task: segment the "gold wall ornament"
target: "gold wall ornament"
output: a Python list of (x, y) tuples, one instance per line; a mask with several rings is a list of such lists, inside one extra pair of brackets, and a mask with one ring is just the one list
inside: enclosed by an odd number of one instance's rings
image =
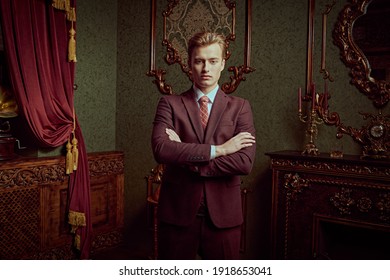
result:
[[(162, 30), (163, 36), (162, 41), (162, 45), (166, 50), (164, 56), (165, 62), (170, 66), (175, 64), (179, 65), (183, 73), (192, 81), (192, 75), (188, 66), (187, 49), (187, 43), (193, 34), (202, 31), (209, 31), (223, 34), (226, 38), (227, 49), (225, 55), (227, 61), (231, 54), (229, 46), (236, 38), (235, 28), (236, 24), (236, 1), (224, 0), (166, 0), (166, 9), (162, 12), (163, 18)], [(252, 0), (246, 0), (245, 6), (246, 12), (245, 37), (244, 65), (239, 66), (229, 66), (227, 71), (232, 72), (229, 82), (224, 83), (221, 87), (228, 94), (234, 92), (242, 81), (246, 80), (244, 75), (256, 71), (250, 65), (251, 29), (251, 18)], [(167, 70), (156, 67), (156, 33), (157, 28), (156, 19), (157, 9), (156, 0), (151, 0), (151, 29), (150, 52), (150, 69), (146, 74), (151, 77), (155, 78), (154, 82), (161, 94), (174, 94), (172, 86), (166, 83), (165, 77)]]

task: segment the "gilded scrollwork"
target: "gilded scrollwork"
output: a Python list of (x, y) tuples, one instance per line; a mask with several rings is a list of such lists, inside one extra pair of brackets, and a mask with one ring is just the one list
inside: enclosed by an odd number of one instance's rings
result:
[(390, 166), (378, 166), (362, 164), (363, 165), (355, 164), (357, 165), (349, 164), (345, 164), (339, 161), (337, 162), (330, 162), (294, 159), (283, 159), (273, 158), (271, 164), (275, 167), (298, 167), (304, 170), (320, 170), (336, 172), (347, 173), (353, 175), (369, 175), (373, 174), (386, 176), (390, 176)]
[(352, 78), (351, 82), (369, 98), (373, 101), (374, 105), (382, 109), (390, 100), (390, 84), (383, 80), (377, 81), (370, 76), (371, 69), (368, 60), (364, 54), (354, 41), (352, 34), (352, 32), (356, 19), (365, 14), (368, 6), (372, 0), (350, 0), (349, 2), (340, 13), (333, 32), (334, 43), (339, 46), (341, 58), (347, 66), (351, 69), (350, 74)]
[(372, 213), (381, 220), (385, 222), (390, 222), (390, 196), (387, 192), (386, 194), (381, 193), (371, 198), (366, 196), (359, 197), (360, 194), (357, 192), (353, 192), (352, 189), (342, 187), (340, 192), (335, 193), (330, 199), (331, 203), (338, 209), (341, 215), (350, 215), (356, 205), (356, 210), (362, 213)]
[[(156, 167), (151, 170), (151, 175), (150, 175), (152, 179), (153, 183), (160, 183), (162, 182), (162, 178), (165, 166), (163, 165), (165, 164), (158, 164)], [(147, 178), (149, 177), (148, 175)]]
[[(272, 194), (273, 198), (272, 205), (272, 251), (274, 259), (303, 259), (318, 258), (325, 235), (322, 233), (337, 233), (330, 224), (351, 225), (351, 234), (361, 228), (375, 231), (378, 229), (388, 231), (390, 224), (390, 177), (388, 171), (390, 166), (388, 161), (373, 161), (363, 160), (358, 156), (347, 155), (342, 159), (335, 159), (323, 154), (316, 156), (303, 156), (300, 151), (280, 151), (267, 153), (271, 157), (272, 179)], [(332, 242), (331, 238), (325, 242)]]
[(233, 74), (230, 78), (230, 82), (227, 82), (222, 85), (222, 90), (226, 93), (231, 93), (235, 91), (238, 87), (241, 82), (241, 81), (245, 81), (246, 79), (243, 74), (247, 74), (250, 73), (254, 71), (254, 68), (243, 65), (241, 66), (232, 66), (228, 68), (228, 71), (233, 73)]
[(338, 209), (341, 215), (351, 214), (351, 207), (356, 204), (355, 199), (351, 198), (352, 190), (347, 188), (341, 188), (341, 191), (334, 194), (335, 195), (330, 198), (330, 200), (334, 206)]
[(286, 195), (289, 200), (296, 200), (298, 194), (302, 192), (304, 188), (308, 187), (309, 183), (308, 184), (308, 180), (301, 178), (298, 173), (292, 174), (293, 173), (289, 173), (284, 176), (285, 180), (284, 185), (284, 187), (287, 191)]
[(356, 205), (359, 211), (362, 212), (366, 213), (370, 211), (372, 208), (373, 203), (371, 199), (368, 197), (363, 197), (358, 200)]
[(173, 93), (173, 91), (172, 86), (165, 83), (165, 79), (166, 71), (162, 69), (157, 69), (155, 70), (149, 71), (147, 74), (148, 76), (155, 77), (155, 80), (153, 80), (153, 84), (154, 82), (157, 86), (157, 87), (162, 94), (168, 95), (172, 95)]

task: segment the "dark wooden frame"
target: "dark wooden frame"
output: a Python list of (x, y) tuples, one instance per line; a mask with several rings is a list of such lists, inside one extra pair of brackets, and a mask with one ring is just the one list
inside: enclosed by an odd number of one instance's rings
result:
[(369, 63), (365, 55), (355, 43), (352, 34), (352, 30), (355, 20), (366, 13), (367, 7), (372, 0), (350, 0), (350, 3), (346, 4), (344, 8), (339, 15), (333, 31), (333, 36), (334, 42), (340, 49), (340, 55), (342, 60), (350, 70), (351, 82), (353, 84), (370, 99), (377, 108), (383, 108), (390, 101), (390, 84), (382, 80), (376, 80), (370, 76), (370, 68)]
[[(252, 10), (252, 0), (246, 0), (246, 12), (245, 41), (244, 64), (239, 66), (229, 66), (228, 71), (233, 73), (230, 77), (230, 82), (225, 82), (221, 87), (225, 92), (229, 94), (235, 91), (241, 82), (246, 80), (245, 74), (248, 74), (256, 70), (250, 66), (251, 44), (251, 24), (252, 18), (251, 14)], [(146, 75), (156, 78), (154, 81), (160, 93), (165, 94), (174, 94), (172, 86), (166, 83), (165, 78), (167, 71), (164, 69), (156, 67), (156, 44), (157, 40), (156, 35), (157, 31), (156, 16), (157, 9), (156, 0), (151, 0), (151, 29), (150, 52), (150, 68)], [(166, 25), (166, 17), (170, 15), (175, 6), (179, 3), (180, 0), (167, 0), (167, 10), (163, 12), (164, 20), (163, 24), (164, 36), (162, 43), (167, 49), (166, 61), (170, 65), (175, 63), (179, 63), (183, 72), (191, 79), (191, 72), (178, 55), (178, 50), (175, 49), (171, 42), (168, 41), (165, 35)], [(235, 41), (235, 15), (236, 1), (224, 0), (226, 7), (233, 11), (232, 28), (233, 32), (227, 37), (227, 45), (231, 41)], [(227, 57), (231, 56), (227, 49)]]
[(299, 260), (320, 259), (318, 252), (318, 221), (328, 221), (333, 223), (382, 230), (390, 233), (389, 203), (390, 179), (388, 173), (390, 169), (389, 161), (371, 161), (363, 160), (358, 156), (346, 155), (342, 158), (331, 158), (326, 152), (315, 157), (302, 155), (300, 151), (278, 151), (265, 153), (270, 157), (270, 167), (272, 171), (272, 198), (270, 235), (271, 245), (271, 259), (295, 259)]
[(306, 87), (306, 91), (305, 100), (309, 100), (309, 97), (310, 99), (312, 95), (313, 75), (313, 62), (314, 40), (314, 24), (315, 4), (315, 0), (309, 0), (308, 15), (308, 27), (307, 48), (307, 68)]

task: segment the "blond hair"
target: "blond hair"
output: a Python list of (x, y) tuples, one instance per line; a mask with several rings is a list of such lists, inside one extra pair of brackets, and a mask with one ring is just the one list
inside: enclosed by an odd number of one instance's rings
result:
[(195, 48), (208, 46), (213, 44), (218, 43), (221, 48), (222, 52), (222, 56), (224, 60), (226, 57), (226, 47), (227, 49), (226, 41), (225, 37), (223, 35), (211, 32), (200, 32), (198, 33), (197, 33), (189, 40), (188, 45), (188, 63), (190, 66), (193, 51)]

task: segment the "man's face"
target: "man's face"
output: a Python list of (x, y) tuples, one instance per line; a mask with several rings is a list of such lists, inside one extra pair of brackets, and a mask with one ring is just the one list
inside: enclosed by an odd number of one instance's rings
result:
[(205, 94), (209, 93), (217, 84), (221, 74), (221, 72), (224, 68), (225, 64), (225, 60), (223, 59), (221, 47), (216, 43), (208, 46), (195, 48), (193, 51), (191, 58), (191, 66), (193, 81), (196, 86)]

